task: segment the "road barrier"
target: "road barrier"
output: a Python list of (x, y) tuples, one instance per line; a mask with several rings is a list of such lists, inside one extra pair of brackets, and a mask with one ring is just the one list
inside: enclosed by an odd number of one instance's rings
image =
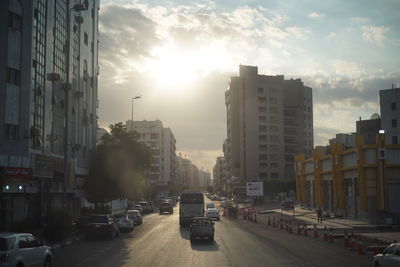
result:
[(275, 217), (273, 217), (272, 223), (273, 227), (276, 227), (275, 221)]
[(347, 230), (345, 230), (344, 237), (344, 245), (346, 248), (350, 247), (348, 235)]
[(355, 249), (355, 244), (356, 246), (355, 241), (355, 236), (353, 231), (351, 234), (351, 238), (350, 249), (353, 249), (351, 250)]
[(299, 224), (297, 224), (297, 234), (300, 235), (301, 233), (301, 229)]
[(329, 233), (329, 241), (330, 243), (334, 243), (333, 235), (332, 230), (332, 228), (330, 228)]
[(364, 252), (362, 240), (361, 236), (358, 236), (358, 243), (357, 250), (357, 254), (362, 255), (364, 254)]
[(303, 228), (304, 230), (304, 236), (308, 236), (307, 224), (306, 226), (305, 224)]
[(316, 224), (314, 224), (314, 236), (315, 238), (319, 238), (318, 230), (317, 229)]
[(323, 236), (324, 241), (328, 241), (328, 233), (325, 232)]

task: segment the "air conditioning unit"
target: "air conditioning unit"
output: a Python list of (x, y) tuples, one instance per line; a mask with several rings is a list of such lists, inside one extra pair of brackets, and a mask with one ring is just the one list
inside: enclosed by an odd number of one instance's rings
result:
[(48, 73), (47, 76), (47, 80), (50, 81), (56, 81), (60, 80), (61, 76), (60, 78), (60, 74), (56, 73)]
[(379, 148), (378, 151), (378, 159), (383, 160), (385, 159), (385, 148)]
[(84, 93), (81, 91), (76, 91), (75, 93), (75, 97), (78, 98), (83, 97)]
[(75, 16), (75, 23), (80, 24), (84, 22), (84, 20), (82, 16)]
[(40, 129), (36, 127), (31, 127), (31, 137), (34, 137), (41, 136)]
[(72, 84), (67, 82), (62, 84), (62, 89), (65, 90), (71, 90), (72, 89), (71, 85)]

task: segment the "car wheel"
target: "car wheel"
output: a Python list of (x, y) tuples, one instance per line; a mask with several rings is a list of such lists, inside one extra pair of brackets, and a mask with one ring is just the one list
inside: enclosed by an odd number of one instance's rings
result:
[(52, 266), (52, 262), (50, 257), (48, 256), (47, 256), (43, 265), (43, 267), (51, 267)]
[(380, 266), (379, 262), (376, 261), (374, 266), (376, 267), (380, 267)]

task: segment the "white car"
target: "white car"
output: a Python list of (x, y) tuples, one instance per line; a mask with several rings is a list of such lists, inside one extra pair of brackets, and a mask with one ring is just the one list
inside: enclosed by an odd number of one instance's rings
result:
[(220, 219), (220, 214), (218, 209), (214, 208), (208, 208), (206, 212), (206, 216), (211, 219), (221, 220)]
[(394, 243), (390, 245), (380, 254), (377, 254), (374, 258), (374, 266), (377, 267), (395, 267), (400, 266), (400, 243)]
[(117, 214), (119, 215), (114, 215), (115, 219), (116, 222), (119, 228), (125, 230), (129, 232), (133, 230), (134, 228), (134, 220), (131, 218), (126, 214)]
[(42, 266), (47, 267), (52, 265), (52, 251), (51, 247), (45, 245), (43, 241), (41, 241), (31, 234), (27, 233), (0, 233), (0, 266), (4, 267), (13, 266)]
[(215, 204), (213, 202), (209, 202), (208, 204), (207, 202), (207, 209), (211, 208), (215, 208)]

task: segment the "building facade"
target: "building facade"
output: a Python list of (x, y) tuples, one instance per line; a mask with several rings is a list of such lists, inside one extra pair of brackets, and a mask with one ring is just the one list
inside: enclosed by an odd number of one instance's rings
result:
[(313, 118), (312, 89), (303, 85), (300, 79), (285, 80), (283, 75), (271, 76), (259, 75), (257, 67), (240, 65), (238, 77), (231, 77), (228, 89), (225, 94), (227, 114), (227, 138), (224, 144), (224, 153), (227, 169), (227, 178), (238, 177), (240, 181), (251, 180), (295, 180), (294, 167), (294, 155), (301, 153), (311, 154), (313, 146)]
[(79, 215), (81, 201), (84, 196), (83, 185), (88, 173), (90, 151), (95, 147), (96, 139), (98, 99), (97, 93), (99, 68), (98, 63), (98, 20), (99, 0), (82, 1), (72, 0), (36, 0), (30, 1), (6, 0), (0, 2), (0, 54), (0, 167), (6, 183), (1, 202), (1, 211), (6, 219), (5, 228), (10, 222), (28, 219), (39, 223), (50, 207), (67, 207), (75, 217)]
[(380, 91), (381, 116), (373, 114), (369, 120), (360, 120), (356, 122), (357, 133), (347, 134), (338, 134), (335, 139), (331, 139), (328, 146), (315, 149), (311, 157), (307, 157), (302, 154), (296, 156), (296, 174), (297, 200), (305, 206), (312, 208), (321, 207), (328, 212), (348, 218), (367, 220), (373, 224), (400, 223), (400, 178), (398, 174), (400, 170), (400, 144), (396, 144), (397, 128), (397, 122), (400, 118), (400, 114), (397, 110), (397, 106), (400, 101), (400, 95), (397, 88)]
[(400, 98), (400, 88), (394, 88), (390, 89), (380, 90), (380, 101), (381, 123), (381, 127), (385, 130), (386, 142), (389, 144), (399, 144), (400, 142)]
[(176, 172), (175, 168), (176, 160), (176, 141), (172, 131), (168, 128), (164, 128), (162, 123), (160, 120), (150, 121), (132, 121), (130, 120), (126, 122), (127, 128), (130, 131), (135, 130), (139, 135), (139, 142), (143, 143), (150, 148), (153, 157), (153, 161), (148, 172), (148, 182), (153, 185), (157, 186), (158, 191), (160, 194), (167, 195), (173, 191), (173, 188), (176, 184)]

